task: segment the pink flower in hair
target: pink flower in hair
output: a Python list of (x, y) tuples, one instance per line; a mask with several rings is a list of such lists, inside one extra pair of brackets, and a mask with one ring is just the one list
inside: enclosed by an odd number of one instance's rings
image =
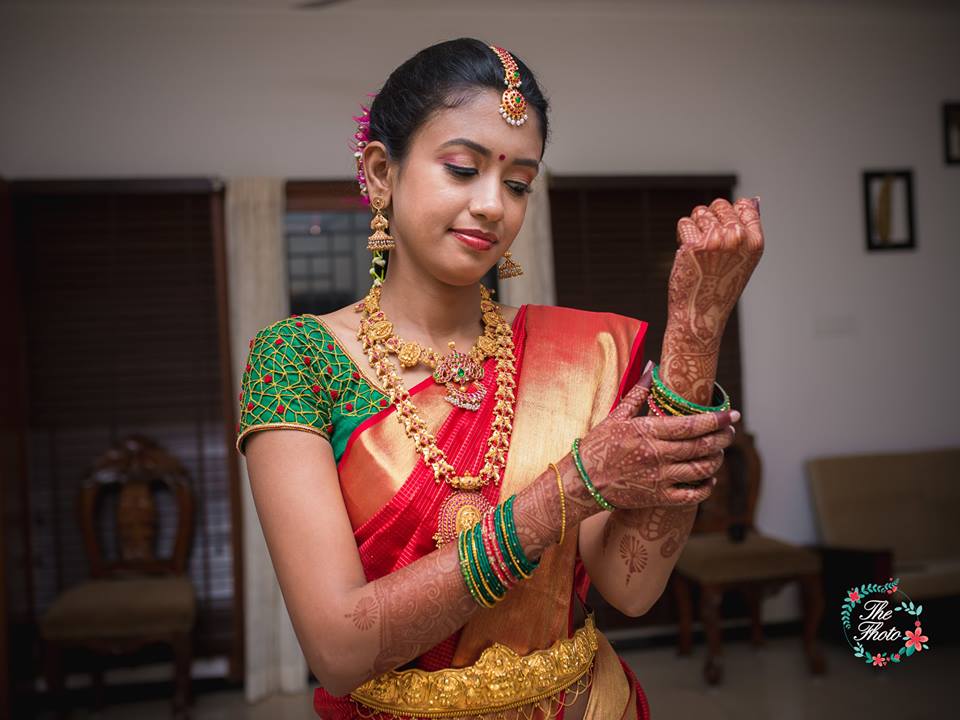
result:
[[(368, 107), (361, 105), (362, 114), (351, 118), (358, 123), (356, 132), (354, 133), (352, 147), (356, 165), (356, 179), (359, 185), (363, 203), (368, 205), (370, 201), (367, 188), (362, 159), (362, 153), (363, 149), (368, 143), (370, 139), (369, 133), (370, 125), (370, 112)], [(367, 96), (370, 97), (375, 97), (375, 92)]]

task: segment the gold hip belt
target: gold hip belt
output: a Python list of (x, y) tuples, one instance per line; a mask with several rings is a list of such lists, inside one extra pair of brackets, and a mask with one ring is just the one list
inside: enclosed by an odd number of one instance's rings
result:
[(578, 696), (586, 688), (582, 681), (591, 668), (599, 646), (592, 612), (571, 638), (559, 638), (551, 647), (521, 656), (508, 647), (496, 642), (484, 650), (474, 664), (461, 668), (448, 668), (436, 671), (413, 669), (386, 672), (365, 682), (350, 694), (357, 705), (376, 711), (416, 718), (440, 718), (490, 714), (540, 703), (578, 682)]

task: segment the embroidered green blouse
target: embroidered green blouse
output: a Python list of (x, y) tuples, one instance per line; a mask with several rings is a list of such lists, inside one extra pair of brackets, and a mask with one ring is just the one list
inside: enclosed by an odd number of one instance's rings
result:
[(259, 330), (250, 341), (248, 357), (242, 376), (236, 446), (239, 453), (244, 454), (244, 441), (249, 434), (266, 429), (289, 428), (316, 433), (327, 439), (333, 447), (335, 460), (339, 462), (349, 437), (358, 425), (390, 404), (390, 399), (362, 373), (326, 325), (316, 315), (300, 314), (277, 321)]

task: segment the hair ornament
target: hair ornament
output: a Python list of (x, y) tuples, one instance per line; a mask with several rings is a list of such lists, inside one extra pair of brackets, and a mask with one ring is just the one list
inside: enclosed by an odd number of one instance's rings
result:
[(521, 83), (519, 68), (513, 56), (505, 49), (494, 45), (488, 46), (497, 54), (504, 68), (504, 84), (508, 87), (502, 94), (499, 112), (507, 123), (514, 126), (520, 126), (524, 124), (528, 117), (526, 112), (527, 104), (525, 97), (517, 89)]
[[(359, 116), (352, 116), (352, 119), (358, 123), (356, 132), (354, 133), (352, 149), (356, 164), (356, 179), (358, 183), (363, 203), (369, 206), (370, 200), (366, 183), (362, 157), (363, 148), (369, 143), (370, 139), (369, 131), (370, 127), (370, 108), (360, 105), (362, 112)], [(369, 93), (368, 97), (374, 98), (376, 93)]]

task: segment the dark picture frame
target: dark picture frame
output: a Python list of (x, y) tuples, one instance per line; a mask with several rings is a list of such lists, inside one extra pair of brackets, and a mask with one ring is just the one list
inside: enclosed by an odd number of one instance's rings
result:
[(891, 170), (868, 170), (863, 172), (863, 185), (867, 251), (915, 249), (916, 245), (914, 222), (912, 169), (893, 169)]
[(945, 165), (960, 165), (960, 102), (945, 102), (943, 106), (943, 136)]

